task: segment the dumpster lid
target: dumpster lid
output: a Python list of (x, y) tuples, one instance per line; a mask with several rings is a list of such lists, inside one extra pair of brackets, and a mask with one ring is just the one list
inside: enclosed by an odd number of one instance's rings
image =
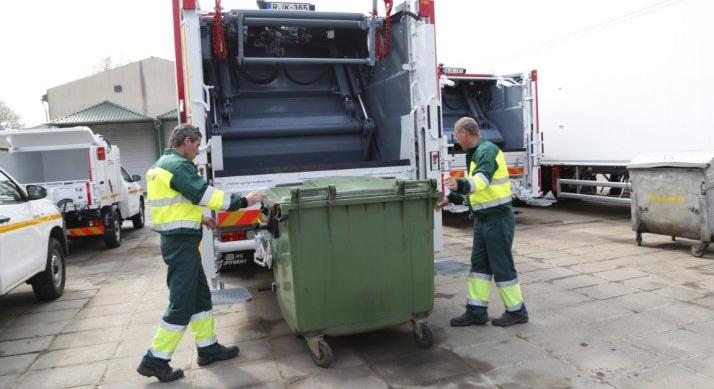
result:
[(634, 158), (627, 166), (628, 169), (637, 169), (662, 167), (698, 168), (703, 169), (709, 167), (714, 160), (714, 151), (685, 151), (683, 152), (654, 152), (641, 154)]
[(433, 197), (437, 192), (436, 183), (426, 180), (421, 181), (415, 180), (399, 180), (392, 178), (385, 178), (361, 176), (340, 176), (336, 177), (329, 177), (307, 180), (301, 185), (289, 187), (277, 187), (270, 190), (266, 193), (266, 205), (279, 204), (311, 202), (323, 203), (342, 200), (389, 196), (393, 197), (414, 196)]

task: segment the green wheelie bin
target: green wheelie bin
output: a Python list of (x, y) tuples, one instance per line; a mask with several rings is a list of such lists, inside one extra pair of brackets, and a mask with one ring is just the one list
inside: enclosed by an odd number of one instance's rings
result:
[(255, 255), (272, 263), (275, 281), (274, 287), (282, 314), (293, 332), (304, 337), (317, 365), (327, 368), (334, 355), (324, 337), (360, 333), (396, 326), (409, 322), (413, 325), (415, 339), (419, 346), (427, 348), (433, 344), (433, 336), (426, 319), (433, 307), (434, 286), (433, 243), (434, 204), (440, 197), (434, 180), (402, 180), (371, 177), (330, 177), (308, 181), (299, 186), (274, 188), (267, 193), (264, 210), (268, 221), (266, 229), (260, 233)]

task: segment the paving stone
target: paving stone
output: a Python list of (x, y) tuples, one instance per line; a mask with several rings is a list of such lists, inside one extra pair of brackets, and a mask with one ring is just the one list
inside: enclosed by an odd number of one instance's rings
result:
[[(291, 381), (299, 377), (303, 377), (317, 375), (326, 371), (315, 364), (309, 351), (295, 354), (276, 358), (276, 363), (280, 372), (281, 377)], [(364, 365), (366, 361), (354, 351), (344, 347), (340, 347), (339, 343), (332, 342), (331, 346), (334, 356), (334, 360), (329, 369), (341, 369)]]
[[(490, 383), (494, 387), (512, 389), (542, 389), (565, 388), (584, 388), (587, 379), (580, 376), (579, 372), (574, 368), (561, 361), (554, 359), (537, 359), (532, 361), (527, 361), (519, 365), (493, 370), (485, 373), (485, 381)], [(594, 383), (594, 379), (587, 382)]]
[(578, 289), (576, 292), (591, 298), (602, 300), (609, 299), (614, 297), (637, 293), (639, 292), (639, 289), (632, 288), (616, 282), (611, 282)]
[(641, 336), (644, 333), (655, 335), (675, 329), (678, 325), (675, 323), (661, 320), (653, 311), (646, 312), (624, 316), (620, 316), (612, 320), (603, 320), (590, 323), (587, 326), (594, 329), (600, 333), (602, 337), (612, 340), (629, 338)]
[(546, 357), (545, 351), (541, 348), (537, 346), (518, 338), (511, 338), (500, 342), (475, 345), (454, 348), (453, 352), (461, 357), (473, 368), (481, 371), (486, 370), (486, 366), (502, 368), (517, 364), (529, 360), (542, 359)]
[(556, 331), (549, 331), (533, 334), (526, 337), (526, 340), (530, 343), (540, 347), (547, 352), (559, 355), (578, 352), (587, 353), (589, 347), (596, 345), (605, 343), (606, 341), (598, 332), (584, 326), (576, 326), (568, 328), (561, 328)]
[(654, 316), (653, 320), (657, 320), (662, 322), (671, 323), (679, 327), (695, 323), (705, 323), (711, 321), (714, 317), (714, 310), (697, 306), (692, 304), (678, 302), (659, 309), (648, 312), (650, 314)]
[(113, 315), (123, 313), (129, 313), (135, 311), (138, 305), (135, 301), (130, 303), (116, 304), (99, 306), (85, 307), (77, 314), (76, 318), (85, 318), (92, 317)]
[(704, 296), (707, 293), (702, 291), (683, 286), (677, 286), (673, 287), (667, 287), (659, 289), (653, 290), (652, 292), (661, 296), (667, 297), (682, 301), (689, 301), (698, 299)]
[(121, 326), (101, 329), (64, 334), (57, 335), (48, 349), (54, 350), (72, 348), (107, 343), (116, 342), (119, 338), (122, 331)]
[(261, 385), (267, 383), (278, 381), (280, 378), (276, 364), (272, 361), (263, 361), (261, 362), (253, 362), (242, 364), (237, 364), (225, 363), (213, 365), (208, 368), (203, 368), (191, 371), (190, 379), (192, 388), (236, 388), (251, 385)]
[(707, 376), (714, 379), (714, 355), (712, 355), (711, 350), (707, 350), (706, 352), (698, 354), (686, 359), (680, 359), (677, 364), (691, 370), (698, 372)]
[(110, 343), (52, 351), (46, 353), (39, 357), (32, 367), (33, 370), (45, 369), (76, 364), (85, 364), (98, 361), (106, 360), (112, 358), (117, 346), (117, 342)]
[(524, 296), (529, 311), (549, 311), (561, 309), (568, 306), (579, 304), (594, 300), (590, 298), (577, 293), (573, 291), (555, 290), (554, 292), (539, 294), (531, 296)]
[(74, 387), (84, 385), (98, 385), (108, 365), (107, 361), (100, 363), (95, 363), (53, 368), (53, 369), (30, 371), (27, 375), (23, 377), (17, 387), (18, 389), (55, 388), (61, 388)]
[(70, 323), (67, 321), (46, 323), (5, 328), (0, 332), (0, 341), (22, 339), (27, 338), (44, 336), (58, 334), (66, 326)]
[(619, 389), (648, 389), (675, 388), (708, 389), (712, 388), (712, 379), (702, 374), (694, 372), (681, 366), (671, 364), (664, 366), (659, 366), (642, 371), (636, 374), (630, 374), (625, 377), (615, 379), (609, 382)]
[(21, 375), (17, 374), (19, 375), (4, 375), (0, 376), (0, 388), (10, 388), (14, 387), (15, 383), (20, 379)]
[(587, 287), (602, 284), (604, 281), (601, 279), (588, 275), (583, 274), (574, 276), (555, 280), (551, 281), (554, 285), (561, 287), (565, 289), (575, 289)]
[(619, 317), (632, 314), (632, 310), (615, 305), (607, 301), (595, 300), (597, 301), (590, 301), (575, 305), (559, 309), (557, 312), (573, 324), (586, 324), (608, 319), (617, 321)]
[(291, 389), (328, 389), (337, 388), (356, 389), (373, 388), (377, 389), (382, 388), (387, 389), (389, 386), (382, 378), (374, 374), (374, 372), (365, 366), (349, 368), (337, 369), (332, 367), (329, 369), (324, 369), (318, 374), (301, 379), (295, 380), (291, 380), (287, 387)]
[(63, 293), (55, 302), (59, 301), (78, 300), (83, 300), (87, 301), (97, 293), (98, 289), (78, 290), (71, 290), (66, 287)]
[(22, 373), (26, 370), (31, 366), (33, 362), (39, 354), (33, 353), (34, 354), (13, 355), (15, 356), (0, 357), (0, 376), (4, 375), (17, 374)]
[(131, 318), (131, 314), (120, 314), (116, 315), (113, 315), (109, 321), (106, 317), (76, 318), (62, 330), (63, 333), (67, 333), (114, 327), (127, 325)]
[(294, 335), (287, 335), (275, 338), (270, 340), (270, 344), (272, 351), (273, 355), (278, 358), (298, 353), (302, 353), (307, 350), (307, 346), (305, 340), (301, 339)]
[(615, 343), (597, 344), (587, 348), (587, 352), (576, 352), (562, 355), (560, 359), (593, 376), (601, 378), (608, 381), (613, 377), (621, 376), (626, 373), (658, 365), (662, 362), (662, 358), (624, 342), (619, 342)]
[(579, 273), (569, 269), (562, 267), (554, 267), (535, 271), (527, 273), (529, 277), (539, 281), (550, 281), (554, 279), (563, 278), (579, 275)]
[(623, 308), (635, 310), (640, 312), (645, 311), (659, 309), (675, 302), (676, 300), (658, 295), (650, 292), (642, 292), (616, 297), (609, 300), (612, 304), (618, 305)]
[(649, 274), (630, 267), (625, 267), (592, 274), (595, 276), (609, 281), (622, 281), (624, 280), (642, 277), (649, 276)]
[(649, 276), (638, 278), (625, 280), (623, 284), (629, 287), (637, 288), (641, 290), (648, 291), (680, 285), (680, 282), (672, 279), (667, 278), (661, 275), (649, 275)]
[(619, 266), (619, 262), (611, 260), (603, 260), (575, 265), (568, 267), (572, 270), (581, 273), (587, 274), (605, 271), (615, 269)]
[(646, 334), (631, 340), (629, 342), (636, 346), (654, 354), (666, 356), (672, 359), (678, 359), (689, 356), (710, 352), (714, 349), (714, 337), (702, 335), (690, 330), (682, 329), (675, 330), (655, 335)]
[[(417, 385), (421, 383), (427, 383), (448, 377), (466, 374), (472, 372), (472, 368), (464, 360), (465, 358), (458, 356), (447, 350), (421, 350), (423, 351), (404, 357), (390, 360), (382, 362), (374, 366), (378, 373), (391, 385)], [(471, 363), (476, 364), (478, 363), (476, 359), (468, 357)], [(464, 353), (468, 354), (473, 350), (464, 350)], [(430, 366), (425, 370), (424, 366)]]
[(13, 326), (19, 326), (30, 325), (38, 323), (45, 323), (66, 321), (74, 318), (79, 311), (78, 307), (77, 309), (73, 309), (27, 314), (19, 315), (12, 325)]
[(41, 351), (47, 349), (52, 341), (52, 336), (29, 338), (10, 341), (0, 342), (0, 357), (23, 354)]
[(87, 307), (92, 307), (105, 305), (109, 305), (120, 304), (129, 302), (140, 301), (144, 297), (144, 293), (127, 293), (125, 294), (121, 294), (101, 296), (95, 296), (91, 298), (87, 304)]

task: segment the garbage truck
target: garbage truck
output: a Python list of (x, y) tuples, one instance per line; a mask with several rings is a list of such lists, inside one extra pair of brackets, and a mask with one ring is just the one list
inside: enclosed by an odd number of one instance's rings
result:
[[(446, 146), (442, 132), (440, 92), (437, 76), (433, 1), (411, 0), (392, 6), (391, 0), (385, 1), (385, 15), (377, 15), (377, 0), (365, 5), (372, 13), (324, 12), (307, 3), (257, 2), (257, 9), (222, 10), (219, 1), (203, 11), (195, 0), (173, 0), (179, 122), (196, 125), (203, 135), (201, 153), (194, 162), (210, 184), (229, 193), (244, 193), (291, 185), (327, 176), (368, 176), (404, 179), (437, 179), (442, 191)], [(255, 255), (257, 227), (264, 223), (261, 209), (257, 208), (213, 214), (218, 224), (216, 232), (204, 228), (201, 250), (204, 269), (214, 288), (220, 288), (219, 269), (232, 261), (265, 261)], [(441, 214), (434, 213), (434, 248), (441, 248)]]
[(134, 229), (144, 228), (145, 214), (144, 197), (139, 175), (130, 175), (121, 164), (120, 150), (87, 127), (73, 127), (71, 128), (15, 129), (0, 131), (0, 165), (22, 184), (42, 185), (47, 191), (47, 198), (54, 202), (62, 213), (68, 237), (74, 239), (93, 236), (101, 236), (107, 248), (118, 248), (122, 241), (122, 225), (124, 220), (131, 220)]
[[(443, 131), (448, 153), (444, 156), (450, 161), (448, 175), (455, 177), (463, 177), (467, 172), (465, 157), (466, 151), (461, 149), (454, 137), (454, 123), (462, 117), (471, 117), (479, 123), (481, 138), (494, 143), (503, 150), (510, 176), (514, 203), (519, 203), (542, 206), (550, 205), (553, 200), (543, 197), (540, 184), (539, 159), (542, 139), (536, 126), (537, 112), (536, 88), (537, 71), (500, 75), (493, 73), (469, 73), (466, 68), (450, 67), (439, 64), (439, 80), (441, 87), (441, 99), (443, 110)], [(449, 204), (444, 210), (456, 213), (468, 212), (469, 208), (465, 205)]]

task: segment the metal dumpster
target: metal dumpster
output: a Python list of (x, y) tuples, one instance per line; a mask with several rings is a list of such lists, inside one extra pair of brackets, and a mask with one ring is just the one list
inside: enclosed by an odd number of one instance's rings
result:
[(699, 151), (695, 152), (663, 152), (643, 154), (632, 160), (628, 166), (632, 186), (631, 213), (637, 244), (642, 245), (642, 233), (652, 233), (671, 236), (673, 240), (678, 236), (702, 242), (691, 247), (691, 251), (694, 256), (702, 256), (712, 239), (714, 217), (712, 205), (714, 204), (714, 167), (714, 151)]
[(257, 256), (272, 263), (275, 279), (275, 290), (282, 314), (293, 332), (304, 337), (317, 365), (327, 367), (332, 360), (332, 350), (323, 337), (360, 333), (399, 325), (412, 321), (416, 342), (426, 349), (433, 344), (432, 332), (425, 320), (433, 306), (434, 285), (433, 250), (433, 205), (439, 197), (435, 181), (407, 181), (369, 177), (332, 177), (308, 181), (296, 187), (277, 187), (267, 193), (264, 211), (267, 215), (267, 230), (258, 241)]

